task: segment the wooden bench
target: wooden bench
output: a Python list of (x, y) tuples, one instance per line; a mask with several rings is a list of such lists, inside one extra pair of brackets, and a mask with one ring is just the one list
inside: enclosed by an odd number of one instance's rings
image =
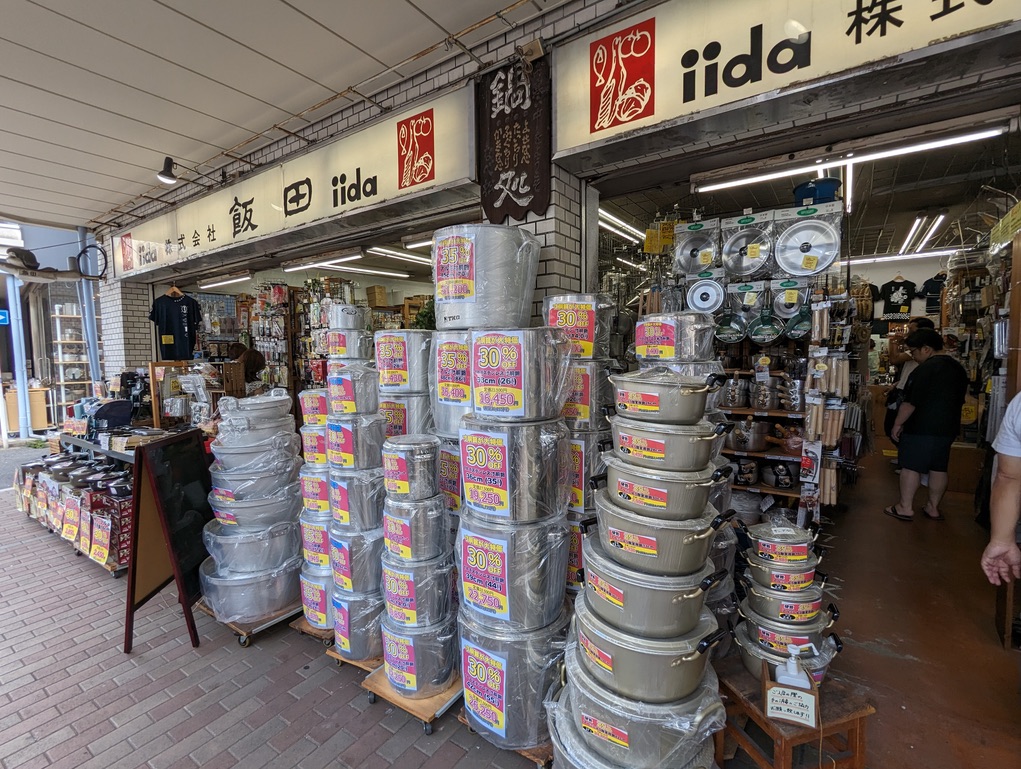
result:
[[(724, 731), (716, 733), (716, 763), (724, 766), (724, 744), (726, 737), (731, 737), (761, 769), (793, 769), (819, 765), (817, 760), (801, 765), (794, 765), (794, 747), (809, 744), (822, 747), (827, 756), (822, 765), (830, 769), (864, 769), (866, 757), (866, 718), (876, 712), (874, 707), (868, 702), (863, 689), (831, 678), (825, 681), (820, 691), (820, 728), (812, 729), (768, 719), (762, 711), (762, 684), (747, 672), (739, 656), (734, 655), (714, 662), (727, 712), (727, 721)], [(772, 756), (768, 755), (746, 731), (748, 721), (754, 722), (773, 742)]]

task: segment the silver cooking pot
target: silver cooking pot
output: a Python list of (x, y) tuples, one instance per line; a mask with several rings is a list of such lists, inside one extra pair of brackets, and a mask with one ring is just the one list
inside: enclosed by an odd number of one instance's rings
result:
[(789, 591), (800, 591), (810, 586), (815, 580), (818, 573), (817, 568), (821, 558), (811, 553), (806, 561), (790, 563), (769, 561), (758, 557), (749, 548), (744, 555), (748, 565), (747, 574), (759, 585), (776, 590)]
[[(776, 652), (756, 643), (751, 636), (752, 630), (751, 624), (745, 621), (738, 624), (732, 633), (739, 650), (745, 669), (757, 680), (761, 679), (761, 661), (767, 662), (771, 680), (775, 680), (779, 668), (783, 668), (789, 658), (786, 649), (782, 652)], [(836, 654), (843, 650), (842, 640), (834, 633), (830, 633), (824, 640), (822, 646), (817, 648), (818, 653), (813, 655), (810, 650), (799, 655), (798, 659), (805, 671), (819, 686), (823, 683), (829, 666)]]
[(702, 312), (685, 312), (648, 315), (639, 320), (636, 327), (635, 346), (635, 356), (639, 361), (654, 360), (685, 361), (706, 361), (715, 358), (713, 346), (715, 326), (711, 315)]
[(424, 561), (436, 558), (449, 548), (449, 533), (450, 525), (445, 496), (438, 494), (430, 498), (419, 501), (401, 501), (388, 496), (384, 502), (383, 515), (384, 549), (395, 558), (406, 562), (415, 561)]
[(385, 330), (375, 332), (375, 356), (378, 373), (378, 387), (381, 392), (396, 393), (427, 393), (429, 388), (429, 374), (432, 330)]
[(457, 437), (461, 418), (470, 414), (472, 401), (470, 369), (470, 331), (460, 331), (438, 331), (433, 334), (430, 357), (429, 386), (433, 416), (437, 434), (446, 437)]
[(458, 570), (461, 612), (476, 622), (492, 624), (495, 619), (511, 630), (522, 632), (547, 626), (557, 618), (563, 602), (569, 551), (569, 530), (565, 514), (536, 523), (508, 525), (494, 524), (477, 518), (466, 509), (460, 517), (455, 556)]
[(792, 624), (798, 624), (812, 621), (821, 613), (823, 604), (823, 582), (815, 582), (799, 591), (788, 591), (776, 590), (759, 585), (745, 575), (742, 579), (749, 608), (757, 614), (770, 620)]
[(396, 626), (422, 627), (442, 621), (450, 612), (454, 563), (452, 554), (448, 552), (428, 561), (408, 562), (395, 558), (384, 550), (381, 558), (382, 570), (382, 590), (390, 622)]
[(719, 454), (721, 446), (717, 445), (715, 439), (733, 429), (733, 424), (721, 422), (714, 425), (704, 420), (694, 425), (663, 425), (624, 418), (619, 416), (610, 416), (614, 450), (617, 456), (626, 461), (639, 466), (678, 472), (693, 472), (702, 469)]
[(348, 592), (368, 593), (378, 591), (381, 577), (381, 567), (380, 558), (383, 551), (383, 537), (381, 529), (358, 532), (346, 532), (339, 529), (334, 522), (329, 525), (329, 562), (332, 572), (334, 586)]
[(373, 415), (350, 415), (329, 417), (327, 423), (327, 456), (329, 464), (334, 468), (354, 470), (364, 470), (381, 466), (381, 449), (385, 436), (386, 419), (377, 414)]
[(547, 325), (564, 329), (572, 341), (571, 357), (575, 359), (596, 359), (610, 357), (610, 336), (615, 306), (612, 298), (604, 294), (568, 294), (548, 296), (543, 300), (543, 316)]
[(466, 506), (480, 519), (518, 523), (540, 520), (557, 515), (569, 502), (570, 434), (562, 418), (533, 422), (494, 422), (474, 416), (463, 418), (460, 435), (461, 471)]
[(580, 514), (595, 507), (592, 497), (592, 481), (605, 473), (605, 458), (613, 455), (602, 450), (613, 444), (608, 430), (597, 432), (572, 432), (569, 443), (570, 447), (569, 478), (570, 495), (568, 509), (571, 513)]
[(760, 559), (777, 563), (806, 563), (811, 556), (818, 531), (813, 532), (795, 525), (784, 519), (748, 526), (742, 523), (740, 527), (752, 542), (752, 553)]
[(330, 508), (336, 525), (340, 531), (364, 531), (380, 527), (382, 519), (382, 507), (385, 493), (382, 469), (378, 468), (358, 471), (342, 470), (331, 468), (329, 472), (329, 492)]
[(576, 596), (573, 639), (582, 647), (581, 662), (592, 677), (611, 690), (625, 697), (651, 703), (675, 702), (691, 695), (698, 687), (709, 663), (709, 651), (728, 632), (718, 628), (716, 620), (708, 610), (703, 609), (697, 624), (689, 634), (667, 639), (648, 639), (615, 628), (598, 617), (589, 609), (585, 592)]
[(384, 671), (391, 685), (400, 695), (409, 699), (424, 699), (440, 694), (446, 690), (457, 673), (457, 634), (456, 615), (452, 613), (442, 621), (426, 627), (405, 627), (394, 625), (385, 613), (380, 616), (383, 646)]
[(839, 619), (839, 612), (836, 606), (831, 603), (824, 612), (820, 612), (816, 617), (809, 621), (796, 623), (784, 622), (764, 617), (750, 608), (747, 598), (739, 604), (739, 614), (750, 624), (749, 635), (752, 640), (762, 646), (781, 653), (786, 652), (790, 645), (801, 646), (811, 644), (817, 649), (822, 647), (825, 632)]
[(367, 362), (373, 357), (373, 346), (374, 336), (372, 331), (368, 331), (363, 328), (349, 329), (332, 328), (327, 331), (327, 346), (328, 358), (334, 361), (341, 362), (351, 360)]
[(649, 470), (622, 460), (608, 451), (602, 456), (606, 466), (606, 475), (593, 477), (591, 481), (594, 488), (605, 479), (609, 497), (614, 503), (626, 509), (646, 516), (668, 520), (681, 520), (699, 517), (703, 515), (711, 493), (715, 485), (726, 482), (732, 471), (728, 465), (721, 468), (712, 463), (695, 472), (671, 472), (663, 470)]
[(335, 588), (332, 592), (332, 600), (334, 616), (334, 648), (345, 661), (360, 661), (382, 657), (382, 641), (380, 629), (381, 615), (384, 610), (384, 601), (378, 592), (364, 593), (351, 593)]
[(647, 638), (669, 638), (689, 633), (697, 624), (708, 591), (728, 575), (725, 570), (714, 571), (712, 561), (707, 561), (700, 570), (688, 576), (674, 577), (653, 576), (622, 567), (608, 556), (597, 537), (584, 537), (582, 546), (587, 604), (591, 610), (610, 625)]
[(695, 692), (679, 701), (659, 705), (618, 696), (589, 674), (582, 660), (584, 653), (576, 644), (566, 650), (564, 661), (573, 722), (576, 732), (591, 750), (618, 766), (639, 769), (660, 769), (665, 766), (683, 766), (703, 752), (706, 741), (713, 732), (722, 728), (726, 720), (725, 710), (719, 694), (716, 674), (709, 667)]
[(612, 408), (614, 396), (609, 376), (611, 360), (603, 359), (595, 360), (572, 360), (568, 377), (568, 393), (562, 413), (569, 428), (574, 431), (592, 431), (608, 429), (607, 409)]
[(720, 405), (725, 408), (742, 408), (747, 407), (749, 402), (750, 384), (748, 380), (744, 379), (729, 379), (723, 387), (720, 399)]
[(773, 425), (767, 422), (758, 422), (750, 420), (735, 421), (732, 431), (726, 436), (725, 443), (726, 448), (734, 451), (761, 452), (765, 451), (768, 445), (767, 436), (772, 435)]
[(330, 303), (328, 310), (328, 320), (330, 329), (365, 329), (371, 310), (367, 307), (338, 303)]
[(683, 521), (670, 521), (648, 517), (621, 508), (610, 502), (606, 489), (600, 489), (595, 495), (599, 537), (606, 554), (622, 566), (649, 574), (678, 576), (696, 573), (704, 567), (713, 538), (717, 530), (729, 517), (732, 511), (722, 515), (709, 505), (702, 517)]
[(561, 415), (568, 392), (571, 341), (563, 330), (547, 327), (471, 331), (471, 359), (472, 403), (475, 416), (497, 420), (541, 420), (557, 418)]
[(750, 399), (750, 407), (757, 410), (775, 410), (779, 408), (780, 396), (778, 390), (761, 384), (756, 384), (752, 391)]
[(382, 452), (384, 475), (384, 484), (388, 498), (399, 501), (416, 501), (428, 499), (439, 493), (438, 478), (438, 458), (440, 446), (440, 439), (433, 435), (419, 434), (390, 437), (384, 441)]
[(666, 367), (657, 367), (624, 374), (609, 375), (614, 391), (614, 403), (617, 413), (639, 420), (680, 425), (691, 425), (700, 421), (705, 411), (708, 394), (719, 390), (724, 379), (723, 375), (713, 374), (703, 378), (678, 375)]
[(380, 392), (378, 413), (385, 421), (384, 433), (386, 437), (394, 437), (398, 435), (432, 433), (432, 416), (430, 406), (430, 397), (428, 393), (388, 393)]
[(375, 368), (358, 363), (343, 366), (340, 371), (328, 375), (326, 391), (327, 411), (328, 415), (359, 414), (372, 414), (378, 410), (378, 374)]
[[(717, 357), (711, 360), (686, 362), (651, 360), (639, 363), (639, 370), (644, 371), (660, 366), (665, 367), (677, 374), (689, 377), (696, 377), (704, 381), (712, 374), (725, 374), (723, 363)], [(706, 407), (707, 411), (719, 408), (722, 390), (717, 391), (711, 391), (707, 393)]]

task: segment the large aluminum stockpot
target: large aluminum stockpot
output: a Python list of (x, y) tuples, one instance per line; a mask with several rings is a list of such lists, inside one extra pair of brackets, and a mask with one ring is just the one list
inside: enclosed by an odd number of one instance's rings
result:
[(567, 509), (573, 513), (580, 514), (594, 507), (591, 485), (594, 479), (602, 476), (606, 468), (603, 448), (612, 444), (609, 430), (597, 432), (572, 432), (570, 439), (570, 497)]
[(758, 557), (750, 549), (743, 553), (748, 566), (747, 573), (755, 583), (768, 588), (785, 591), (800, 591), (810, 586), (815, 580), (818, 573), (817, 568), (821, 558), (811, 553), (806, 561), (789, 563), (769, 561)]
[(441, 440), (434, 435), (424, 434), (411, 434), (388, 438), (384, 441), (382, 453), (386, 493), (388, 498), (399, 501), (417, 501), (436, 496), (439, 492), (438, 479), (438, 457)]
[(445, 553), (430, 560), (418, 562), (409, 562), (396, 558), (384, 550), (382, 557), (382, 590), (389, 619), (393, 625), (415, 627), (426, 626), (442, 621), (450, 611), (453, 582), (454, 561), (452, 553)]
[(209, 467), (212, 484), (212, 492), (218, 499), (231, 500), (257, 499), (272, 493), (281, 486), (289, 485), (297, 480), (302, 466), (301, 460), (285, 452), (269, 452), (260, 462), (232, 470), (227, 469), (218, 461)]
[(374, 337), (373, 332), (361, 329), (348, 329), (330, 328), (327, 333), (327, 346), (328, 358), (340, 361), (352, 360), (367, 361), (373, 358), (373, 345)]
[(831, 603), (826, 610), (807, 622), (794, 623), (777, 621), (763, 616), (751, 609), (746, 599), (739, 604), (739, 612), (749, 625), (749, 637), (760, 645), (777, 652), (785, 652), (790, 645), (804, 646), (811, 644), (816, 649), (821, 648), (824, 638), (824, 633), (839, 619), (839, 612), (836, 606)]
[(296, 555), (300, 548), (300, 535), (297, 523), (291, 521), (278, 523), (262, 529), (239, 529), (235, 526), (226, 526), (214, 519), (206, 523), (203, 529), (203, 542), (209, 554), (213, 559), (219, 572), (230, 572), (249, 573), (279, 568)]
[(599, 537), (606, 553), (619, 564), (649, 574), (678, 576), (695, 573), (704, 567), (716, 531), (729, 516), (729, 512), (720, 516), (712, 506), (707, 506), (702, 517), (681, 521), (671, 521), (644, 516), (617, 506), (611, 502), (605, 489), (599, 489), (595, 495)]
[(374, 368), (360, 363), (353, 363), (343, 367), (339, 372), (328, 374), (326, 392), (328, 415), (371, 414), (378, 410), (378, 373)]
[(379, 415), (385, 419), (384, 433), (386, 437), (394, 437), (399, 435), (428, 433), (432, 431), (432, 416), (430, 406), (430, 397), (428, 393), (395, 394), (381, 392), (379, 398)]
[(375, 356), (378, 373), (378, 384), (380, 392), (427, 393), (429, 385), (429, 365), (432, 330), (387, 330), (375, 332)]
[(358, 532), (346, 532), (339, 529), (335, 522), (330, 524), (328, 530), (329, 562), (335, 587), (350, 592), (377, 592), (379, 588), (381, 571), (380, 557), (383, 550), (381, 529)]
[[(639, 363), (639, 370), (643, 371), (659, 367), (665, 367), (679, 375), (689, 377), (696, 377), (705, 382), (711, 374), (725, 374), (724, 364), (717, 357), (711, 360), (686, 362), (659, 360), (653, 359)], [(706, 407), (707, 411), (715, 409), (719, 406), (722, 398), (723, 389), (707, 392)]]
[(576, 596), (574, 627), (577, 641), (582, 650), (581, 661), (592, 677), (611, 690), (625, 697), (652, 703), (675, 702), (691, 695), (700, 685), (709, 662), (709, 651), (728, 632), (719, 629), (714, 616), (704, 608), (698, 622), (689, 634), (667, 639), (649, 639), (615, 628), (594, 614), (588, 606), (586, 592)]
[(732, 423), (719, 422), (715, 425), (705, 420), (690, 426), (676, 425), (665, 425), (629, 419), (618, 416), (610, 416), (614, 450), (621, 459), (640, 466), (679, 472), (692, 472), (702, 469), (719, 454), (720, 447), (715, 446), (716, 439), (732, 428)]
[[(664, 470), (650, 470), (622, 460), (608, 451), (602, 456), (606, 466), (605, 479), (609, 497), (614, 503), (628, 510), (654, 518), (669, 520), (683, 520), (703, 516), (713, 488), (720, 483), (726, 483), (731, 471), (729, 465), (719, 469), (713, 462), (695, 472), (672, 472)], [(604, 478), (592, 477), (593, 484), (598, 484)]]
[(743, 580), (748, 607), (758, 615), (773, 621), (794, 624), (799, 624), (812, 621), (821, 613), (823, 602), (823, 583), (814, 583), (798, 591), (788, 591), (776, 590), (759, 585), (745, 576)]
[(303, 426), (325, 426), (328, 413), (328, 407), (327, 392), (325, 388), (303, 389), (298, 396), (299, 404), (303, 419)]
[(409, 627), (394, 625), (385, 613), (381, 617), (381, 629), (383, 644), (384, 669), (389, 682), (400, 695), (409, 699), (425, 699), (445, 691), (457, 673), (457, 630), (456, 615), (452, 613), (442, 621), (426, 627)]
[(331, 597), (334, 587), (331, 572), (329, 566), (312, 566), (307, 561), (301, 566), (300, 577), (302, 607), (305, 618), (310, 625), (318, 629), (332, 629), (334, 625), (333, 607)]
[(568, 393), (562, 413), (569, 428), (578, 431), (591, 431), (608, 429), (607, 410), (612, 408), (614, 395), (609, 378), (611, 361), (606, 359), (583, 360), (572, 360), (568, 376)]
[(657, 366), (634, 372), (610, 375), (609, 379), (614, 389), (614, 403), (617, 413), (637, 420), (682, 425), (692, 425), (702, 420), (705, 411), (708, 394), (719, 390), (724, 378), (723, 374), (711, 374), (707, 377), (690, 377), (677, 374), (667, 367)]
[(541, 244), (535, 236), (517, 227), (483, 224), (447, 226), (434, 232), (432, 253), (435, 288), (436, 330), (457, 330), (491, 327), (524, 327), (529, 323)]
[(354, 415), (332, 416), (327, 419), (327, 456), (329, 464), (334, 468), (354, 470), (362, 470), (375, 468), (381, 466), (381, 450), (385, 435), (386, 420), (381, 415)]
[(289, 414), (279, 417), (268, 418), (251, 415), (234, 414), (235, 416), (223, 419), (219, 422), (217, 430), (217, 441), (220, 445), (228, 447), (247, 447), (261, 444), (278, 436), (290, 435), (296, 433), (295, 418)]
[(472, 409), (472, 397), (470, 367), (470, 331), (438, 331), (433, 334), (430, 359), (429, 384), (433, 417), (437, 434), (448, 437), (457, 437), (461, 418), (470, 414)]
[(257, 622), (288, 608), (295, 608), (301, 596), (299, 575), (303, 561), (300, 555), (296, 555), (278, 568), (257, 572), (243, 573), (218, 571), (212, 557), (208, 558), (201, 563), (199, 578), (203, 596), (219, 622)]
[[(519, 749), (537, 746), (547, 741), (548, 736), (543, 704), (546, 693), (558, 677), (558, 661), (563, 650), (570, 614), (563, 602), (563, 588), (562, 584), (559, 609), (550, 624), (525, 632), (516, 632), (497, 622), (481, 620), (463, 612), (459, 617), (462, 678), (464, 682), (465, 712), (470, 725), (499, 747), (506, 749)], [(503, 686), (494, 686), (494, 682), (502, 682)]]
[(364, 531), (380, 527), (382, 523), (382, 509), (385, 493), (382, 469), (378, 468), (366, 470), (344, 470), (331, 468), (329, 474), (329, 491), (330, 509), (339, 531)]
[(332, 521), (332, 517), (328, 510), (322, 513), (304, 509), (299, 518), (299, 525), (301, 537), (301, 549), (303, 557), (308, 565), (318, 567), (328, 567), (330, 563), (330, 551), (329, 528)]
[(714, 732), (723, 728), (726, 720), (725, 710), (718, 691), (719, 682), (712, 668), (707, 669), (704, 678), (692, 694), (676, 702), (654, 704), (620, 696), (603, 685), (589, 673), (582, 661), (584, 651), (575, 644), (566, 650), (564, 663), (574, 725), (577, 733), (594, 752), (620, 766), (632, 769), (661, 769), (666, 766), (684, 766), (701, 754), (706, 739)]
[(238, 500), (227, 500), (219, 498), (210, 493), (207, 498), (217, 520), (226, 525), (249, 529), (254, 528), (262, 528), (281, 522), (292, 522), (297, 521), (302, 505), (298, 482), (280, 488), (272, 494), (261, 498)]
[(303, 505), (304, 509), (316, 513), (329, 512), (329, 468), (325, 466), (312, 464), (304, 464), (301, 469), (299, 476)]
[(424, 561), (433, 559), (449, 550), (449, 537), (450, 525), (445, 496), (438, 494), (430, 498), (419, 501), (401, 501), (388, 496), (384, 502), (383, 514), (384, 548), (395, 558), (405, 561)]
[[(778, 668), (783, 668), (789, 656), (785, 648), (782, 652), (772, 650), (755, 642), (751, 635), (754, 631), (749, 622), (744, 621), (737, 624), (732, 636), (738, 647), (745, 669), (756, 679), (761, 679), (761, 661), (767, 662), (771, 680), (775, 680)], [(835, 633), (831, 633), (823, 641), (822, 645), (816, 649), (817, 654), (810, 654), (811, 650), (803, 651), (799, 656), (799, 662), (808, 674), (819, 686), (823, 683), (829, 666), (836, 654), (843, 650), (842, 640)]]
[(785, 520), (772, 521), (751, 526), (741, 525), (742, 529), (752, 542), (752, 553), (760, 559), (777, 563), (804, 563), (810, 559), (818, 532), (813, 532), (795, 525)]
[(761, 452), (768, 448), (767, 436), (772, 436), (773, 426), (770, 422), (757, 422), (750, 418), (746, 420), (736, 421), (733, 430), (725, 437), (725, 444), (726, 448), (734, 451)]
[(615, 309), (615, 305), (611, 297), (605, 294), (568, 294), (548, 296), (543, 301), (543, 312), (547, 325), (564, 329), (572, 341), (571, 357), (577, 359), (595, 359), (609, 357), (610, 335)]
[(225, 421), (241, 417), (254, 419), (259, 425), (288, 416), (292, 406), (292, 398), (287, 388), (273, 388), (268, 392), (261, 395), (239, 398), (228, 396), (222, 397), (217, 403), (217, 407)]
[(326, 466), (328, 462), (327, 424), (321, 425), (303, 425), (300, 429), (302, 451), (306, 464)]
[(711, 315), (697, 312), (681, 312), (647, 315), (639, 320), (636, 326), (635, 345), (635, 356), (639, 361), (660, 360), (690, 362), (711, 360), (715, 357), (713, 345), (715, 326)]
[(560, 417), (567, 396), (570, 341), (565, 332), (549, 327), (471, 331), (471, 357), (472, 403), (475, 416), (497, 420), (544, 420)]
[(727, 576), (727, 572), (722, 570), (714, 572), (712, 562), (708, 560), (700, 570), (690, 575), (674, 577), (654, 576), (625, 568), (609, 557), (597, 537), (584, 537), (582, 545), (585, 588), (588, 606), (600, 617), (613, 626), (648, 638), (667, 638), (686, 634), (696, 626), (708, 591)]
[(368, 324), (370, 309), (362, 306), (339, 303), (330, 303), (327, 313), (328, 324), (331, 329), (365, 329)]
[(448, 511), (455, 514), (459, 514), (464, 506), (464, 498), (461, 471), (460, 441), (457, 437), (453, 439), (444, 439), (441, 444), (438, 459), (438, 471), (440, 492), (445, 498)]
[(335, 588), (332, 594), (332, 600), (335, 624), (334, 629), (335, 649), (343, 659), (351, 661), (362, 661), (382, 657), (382, 640), (380, 628), (381, 616), (384, 610), (384, 602), (380, 593), (351, 593)]
[(463, 418), (460, 434), (461, 472), (464, 488), (465, 504), (477, 517), (492, 521), (525, 522), (548, 518), (561, 512), (569, 501), (570, 432), (561, 418), (535, 422), (493, 422), (474, 416)]
[(507, 525), (495, 524), (479, 519), (465, 509), (460, 517), (455, 555), (458, 569), (461, 611), (475, 621), (492, 624), (494, 618), (510, 629), (519, 632), (544, 627), (556, 619), (563, 603), (569, 551), (569, 530), (565, 514), (535, 523)]

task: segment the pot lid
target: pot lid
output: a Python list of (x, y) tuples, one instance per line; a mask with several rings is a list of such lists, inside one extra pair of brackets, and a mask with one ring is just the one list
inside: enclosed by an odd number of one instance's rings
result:
[(814, 554), (810, 552), (806, 561), (791, 562), (773, 561), (761, 558), (750, 548), (743, 553), (746, 560), (750, 563), (772, 572), (781, 573), (802, 573), (816, 569), (819, 563), (818, 557)]
[(440, 446), (440, 439), (434, 435), (426, 434), (406, 434), (387, 438), (384, 442), (382, 449), (384, 453), (409, 451), (417, 455), (437, 454)]
[(693, 283), (688, 290), (686, 296), (688, 306), (693, 310), (705, 313), (713, 313), (722, 306), (726, 296), (724, 287), (716, 281), (705, 279)]
[(752, 226), (747, 226), (733, 233), (723, 244), (722, 255), (724, 267), (727, 273), (734, 276), (749, 276), (765, 268), (768, 263), (771, 252), (771, 241), (768, 232), (764, 229)]
[(687, 655), (695, 651), (702, 640), (714, 633), (718, 628), (718, 623), (714, 615), (707, 609), (703, 607), (696, 625), (688, 634), (667, 639), (650, 639), (635, 635), (612, 626), (596, 615), (587, 605), (587, 594), (583, 591), (576, 596), (574, 606), (577, 632), (580, 638), (582, 633), (598, 646), (607, 642), (619, 647), (645, 654), (665, 655), (671, 657)]
[[(750, 622), (745, 620), (738, 623), (734, 631), (738, 645), (744, 652), (775, 665), (782, 664), (788, 659), (788, 655), (762, 646), (752, 639), (751, 634)], [(822, 647), (817, 655), (811, 655), (810, 650), (799, 655), (798, 660), (806, 670), (816, 670), (828, 666), (838, 652), (836, 641), (831, 637), (826, 637), (822, 643)]]
[(715, 264), (717, 255), (716, 237), (718, 232), (714, 229), (691, 232), (686, 232), (675, 241), (674, 248), (674, 272), (678, 274), (691, 274), (710, 268)]
[(608, 556), (598, 537), (599, 536), (585, 536), (582, 543), (584, 564), (586, 569), (593, 567), (599, 572), (618, 582), (652, 590), (677, 591), (689, 591), (714, 572), (713, 563), (708, 559), (701, 569), (693, 574), (681, 576), (659, 576), (638, 572), (622, 566)]
[(285, 388), (274, 388), (267, 393), (233, 400), (221, 405), (221, 410), (236, 413), (255, 412), (255, 415), (266, 410), (275, 411), (282, 408), (284, 402), (290, 405), (291, 401), (290, 393)]
[[(318, 477), (324, 479), (329, 478), (329, 466), (316, 464), (304, 463), (300, 469), (300, 476), (305, 477)], [(251, 473), (257, 477), (260, 477), (265, 474), (265, 471), (258, 473)]]
[(700, 377), (700, 381), (704, 381), (709, 374), (718, 373), (725, 373), (724, 365), (719, 360), (684, 362), (655, 360), (657, 361), (641, 362), (639, 370), (644, 371), (654, 368), (666, 368), (675, 373), (692, 377)]
[(786, 603), (797, 602), (807, 603), (822, 600), (823, 596), (823, 587), (819, 584), (815, 583), (797, 591), (776, 590), (762, 585), (750, 579), (745, 586), (746, 591), (755, 593), (766, 599), (782, 601)]
[(670, 434), (688, 437), (704, 437), (713, 433), (718, 426), (703, 419), (694, 425), (680, 425), (664, 424), (653, 422), (645, 422), (611, 414), (607, 417), (611, 424), (622, 430), (654, 432), (660, 434)]
[(619, 387), (631, 387), (646, 384), (681, 387), (693, 389), (705, 388), (708, 376), (691, 376), (675, 372), (672, 368), (657, 365), (622, 374), (612, 374), (608, 376), (612, 383)]
[(825, 609), (818, 615), (810, 621), (799, 623), (783, 622), (766, 617), (751, 609), (746, 597), (739, 605), (739, 613), (753, 624), (782, 634), (793, 634), (798, 635), (820, 633), (832, 625), (835, 619), (831, 613)]
[(779, 543), (796, 544), (806, 544), (814, 542), (815, 538), (812, 532), (785, 521), (771, 521), (750, 526), (747, 531), (753, 539)]
[[(704, 515), (697, 518), (682, 520), (656, 519), (635, 513), (620, 507), (612, 502), (605, 488), (600, 488), (595, 492), (594, 497), (597, 510), (614, 516), (634, 527), (636, 531), (647, 531), (651, 529), (659, 530), (665, 534), (674, 533), (689, 533), (700, 532), (708, 529), (718, 515), (718, 511), (710, 504), (706, 505)], [(604, 520), (598, 515), (601, 528), (604, 524)]]
[[(772, 306), (773, 314), (781, 318), (788, 319), (797, 315), (800, 309), (807, 302), (807, 289), (802, 289), (798, 290), (780, 290), (775, 293), (773, 297)], [(796, 294), (796, 301), (791, 302), (790, 299), (795, 298)]]
[(651, 469), (626, 462), (611, 451), (607, 451), (602, 454), (601, 458), (607, 466), (627, 475), (649, 480), (667, 482), (685, 482), (690, 483), (703, 482), (711, 479), (718, 467), (715, 463), (711, 463), (701, 470), (686, 472)]
[(804, 219), (795, 222), (777, 237), (775, 251), (777, 265), (788, 274), (794, 276), (810, 276), (825, 271), (833, 262), (839, 253), (840, 243), (840, 231), (822, 219)]

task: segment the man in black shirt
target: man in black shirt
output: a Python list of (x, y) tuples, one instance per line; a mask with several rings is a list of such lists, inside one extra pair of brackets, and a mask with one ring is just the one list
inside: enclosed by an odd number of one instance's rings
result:
[(968, 384), (968, 374), (959, 363), (943, 353), (943, 339), (932, 329), (919, 329), (908, 336), (905, 343), (918, 367), (911, 373), (904, 390), (904, 399), (899, 408), (891, 433), (892, 439), (899, 440), (900, 486), (900, 502), (885, 509), (884, 513), (908, 522), (914, 518), (913, 501), (922, 474), (928, 474), (928, 499), (923, 509), (924, 516), (933, 520), (943, 520), (939, 505), (948, 483), (948, 468), (951, 446), (960, 431), (961, 413)]

